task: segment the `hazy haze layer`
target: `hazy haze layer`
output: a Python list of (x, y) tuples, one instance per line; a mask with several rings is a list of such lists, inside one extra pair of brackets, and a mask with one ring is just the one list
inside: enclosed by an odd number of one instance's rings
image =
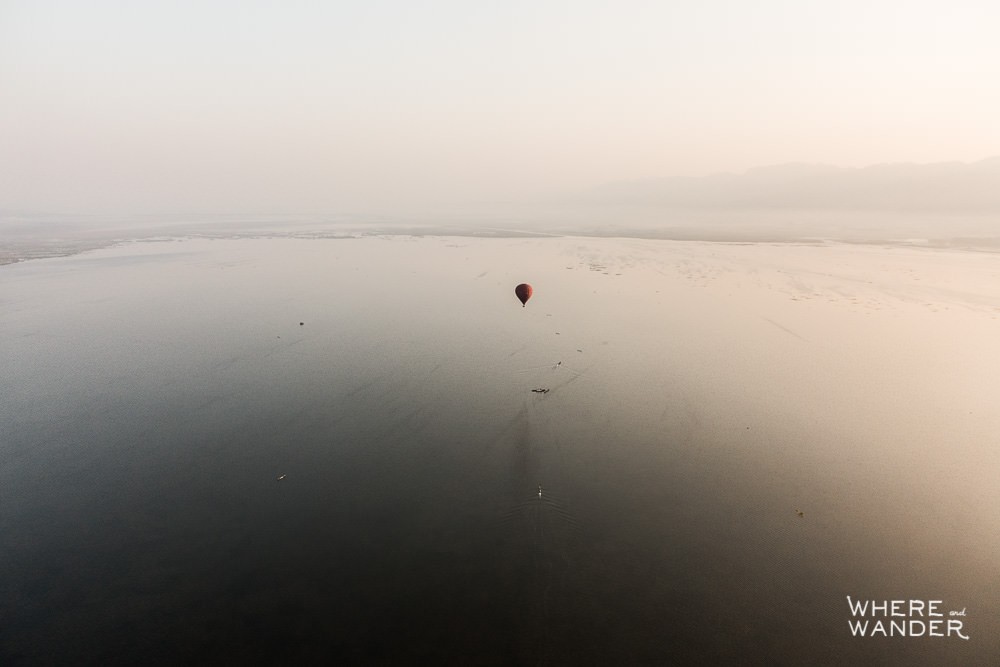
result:
[(821, 2), (573, 3), (376, 2), (280, 5), (262, 2), (78, 2), (12, 0), (0, 4), (0, 209), (68, 213), (193, 213), (292, 214), (437, 211), (501, 201), (525, 202), (612, 181), (735, 172), (759, 165), (804, 162), (856, 167), (885, 162), (975, 161), (1000, 152), (1000, 95), (990, 82), (1000, 80), (999, 10), (996, 3), (972, 0), (954, 2), (848, 1), (833, 6)]

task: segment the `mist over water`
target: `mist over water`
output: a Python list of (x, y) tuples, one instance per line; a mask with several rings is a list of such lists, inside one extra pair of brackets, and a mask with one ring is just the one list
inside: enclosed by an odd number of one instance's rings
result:
[[(1000, 388), (995, 255), (924, 249), (566, 238), (500, 239), (386, 236), (332, 239), (192, 239), (141, 243), (0, 267), (0, 351), (5, 399), (0, 405), (0, 617), (0, 656), (5, 664), (179, 662), (562, 664), (770, 663), (775, 664), (988, 664), (1000, 657), (999, 602), (983, 592), (995, 580), (1000, 422), (991, 403)], [(941, 599), (945, 610), (968, 609), (962, 638), (852, 638), (846, 598)], [(536, 291), (524, 309), (512, 293), (520, 281)]]

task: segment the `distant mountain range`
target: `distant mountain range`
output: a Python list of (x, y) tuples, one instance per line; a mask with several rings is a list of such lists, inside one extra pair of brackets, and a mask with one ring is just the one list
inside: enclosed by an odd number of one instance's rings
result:
[(742, 174), (719, 174), (709, 176), (618, 182), (594, 188), (585, 197), (592, 203), (662, 207), (673, 209), (811, 210), (916, 211), (931, 213), (1000, 213), (1000, 156), (971, 163), (951, 162), (924, 164), (883, 164), (860, 168), (842, 168), (833, 166), (792, 163), (751, 169)]

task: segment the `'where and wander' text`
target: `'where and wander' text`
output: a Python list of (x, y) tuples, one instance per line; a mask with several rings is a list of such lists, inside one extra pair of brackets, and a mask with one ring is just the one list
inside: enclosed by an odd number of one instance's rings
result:
[(940, 610), (943, 600), (855, 600), (847, 596), (851, 616), (847, 621), (853, 637), (928, 637), (933, 638), (956, 637), (966, 640), (970, 639), (964, 631), (964, 624), (960, 617), (965, 617), (966, 610), (944, 612)]

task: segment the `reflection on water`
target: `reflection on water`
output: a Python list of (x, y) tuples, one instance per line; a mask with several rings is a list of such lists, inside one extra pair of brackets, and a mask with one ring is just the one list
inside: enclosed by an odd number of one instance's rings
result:
[[(0, 407), (1, 656), (4, 663), (365, 662), (528, 664), (810, 663), (987, 664), (999, 656), (998, 601), (985, 596), (997, 544), (995, 418), (988, 408), (998, 355), (987, 356), (995, 322), (976, 308), (911, 329), (919, 303), (901, 301), (890, 318), (851, 304), (803, 305), (800, 300), (837, 285), (795, 287), (815, 276), (764, 288), (763, 270), (740, 272), (741, 257), (766, 268), (778, 255), (768, 248), (555, 239), (400, 238), (197, 241), (133, 245), (1, 268), (3, 401)], [(850, 638), (845, 597), (943, 599), (947, 609), (967, 607), (969, 640)], [(947, 343), (955, 321), (982, 325), (961, 353)], [(512, 286), (527, 279), (537, 290), (525, 309), (513, 296)]]

